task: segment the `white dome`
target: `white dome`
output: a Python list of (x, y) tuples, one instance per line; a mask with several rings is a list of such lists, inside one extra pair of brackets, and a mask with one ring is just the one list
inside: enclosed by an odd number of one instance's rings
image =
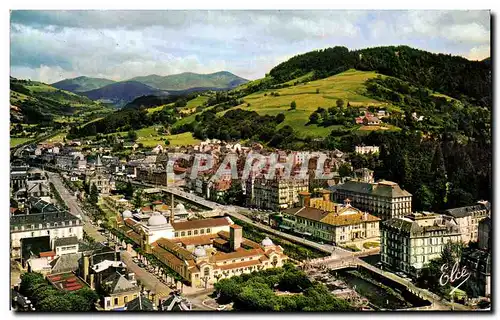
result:
[(167, 224), (167, 221), (165, 217), (160, 214), (156, 213), (152, 213), (154, 214), (148, 219), (148, 225), (151, 226), (158, 226), (162, 225)]
[(203, 247), (199, 246), (197, 247), (196, 247), (193, 253), (194, 256), (197, 257), (205, 257), (206, 255), (206, 251)]
[(185, 210), (185, 206), (181, 203), (179, 203), (176, 205), (176, 209)]
[(122, 217), (125, 218), (132, 218), (132, 212), (128, 210), (126, 210), (122, 213)]
[(266, 237), (263, 241), (262, 239), (261, 246), (267, 247), (265, 246), (274, 246), (274, 244), (271, 239), (268, 238), (270, 237)]

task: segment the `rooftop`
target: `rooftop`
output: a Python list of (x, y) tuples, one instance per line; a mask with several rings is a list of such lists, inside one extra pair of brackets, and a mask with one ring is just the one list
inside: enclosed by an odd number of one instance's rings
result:
[(221, 217), (223, 218), (204, 219), (187, 221), (177, 222), (173, 222), (172, 225), (175, 231), (178, 231), (194, 229), (205, 228), (216, 227), (229, 226), (233, 224), (231, 220), (227, 217)]
[(336, 190), (342, 191), (346, 191), (364, 194), (369, 194), (374, 196), (394, 198), (401, 197), (411, 197), (411, 194), (405, 190), (401, 189), (398, 184), (390, 181), (379, 181), (375, 183), (370, 183), (354, 181), (350, 180), (342, 184), (337, 185), (331, 188), (333, 192)]

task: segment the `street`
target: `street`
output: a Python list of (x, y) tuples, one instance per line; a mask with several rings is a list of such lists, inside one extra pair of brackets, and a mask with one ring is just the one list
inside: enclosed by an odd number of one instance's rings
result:
[(103, 242), (107, 240), (98, 230), (98, 228), (91, 224), (90, 220), (86, 214), (81, 208), (78, 203), (78, 201), (74, 194), (65, 187), (60, 177), (57, 173), (47, 172), (49, 177), (49, 181), (53, 183), (55, 188), (59, 193), (61, 197), (65, 202), (69, 209), (70, 213), (82, 219), (84, 226), (83, 228), (86, 234), (87, 234), (98, 242)]
[(140, 267), (135, 263), (133, 262), (132, 257), (129, 253), (125, 251), (121, 251), (120, 254), (121, 259), (127, 266), (130, 271), (134, 272), (136, 277), (144, 286), (148, 290), (155, 291), (157, 298), (166, 297), (169, 295), (172, 290), (158, 279), (152, 274), (146, 270)]

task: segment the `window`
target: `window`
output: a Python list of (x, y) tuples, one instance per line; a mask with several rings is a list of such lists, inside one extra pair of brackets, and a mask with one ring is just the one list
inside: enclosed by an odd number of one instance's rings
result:
[(195, 274), (195, 279), (198, 279), (199, 278), (199, 274)]
[(198, 230), (194, 230), (194, 235), (198, 235)]
[(205, 230), (203, 229), (201, 229), (200, 232), (200, 234), (204, 234)]
[(124, 299), (124, 303), (127, 303), (128, 301), (128, 296), (125, 296)]
[(72, 233), (72, 228), (69, 228), (69, 232)]
[(43, 227), (42, 224), (39, 224), (39, 228), (41, 229)]
[(50, 227), (50, 223), (47, 223), (46, 226), (48, 229)]
[(111, 301), (109, 300), (106, 301), (106, 306), (108, 307), (112, 306), (110, 305), (111, 303)]
[(182, 238), (184, 235), (185, 237), (185, 232), (184, 231), (182, 232), (181, 233)]
[(242, 258), (241, 261), (244, 261), (244, 258)]
[(118, 305), (118, 298), (114, 298), (114, 304), (115, 306)]
[(205, 267), (204, 271), (204, 275), (205, 277), (209, 277), (210, 273), (210, 271), (209, 267)]
[(31, 232), (31, 237), (34, 237), (34, 232)]
[(34, 229), (35, 227), (35, 225), (31, 225), (31, 229)]
[(179, 232), (175, 232), (175, 237), (178, 237), (179, 236)]
[(47, 230), (47, 234), (50, 235), (50, 230)]
[(192, 235), (192, 232), (190, 231), (188, 231), (187, 235), (190, 236)]
[(207, 233), (210, 233), (211, 231), (210, 227), (209, 229), (208, 227), (206, 230)]

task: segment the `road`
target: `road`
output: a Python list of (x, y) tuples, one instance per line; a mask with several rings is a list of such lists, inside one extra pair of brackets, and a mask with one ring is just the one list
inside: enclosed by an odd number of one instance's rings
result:
[(136, 277), (144, 286), (147, 289), (155, 292), (158, 299), (162, 297), (168, 297), (172, 290), (168, 286), (163, 283), (155, 276), (146, 270), (141, 268), (135, 263), (133, 262), (132, 257), (129, 252), (124, 251), (120, 252), (121, 259), (127, 266), (130, 271), (134, 272)]
[(99, 242), (103, 242), (107, 239), (99, 232), (97, 227), (92, 224), (91, 221), (85, 212), (80, 206), (77, 199), (72, 192), (65, 187), (60, 177), (57, 173), (47, 172), (49, 177), (49, 181), (53, 183), (55, 188), (59, 193), (61, 197), (65, 202), (69, 209), (69, 212), (74, 215), (83, 220), (84, 227), (83, 228), (86, 234), (93, 238)]

